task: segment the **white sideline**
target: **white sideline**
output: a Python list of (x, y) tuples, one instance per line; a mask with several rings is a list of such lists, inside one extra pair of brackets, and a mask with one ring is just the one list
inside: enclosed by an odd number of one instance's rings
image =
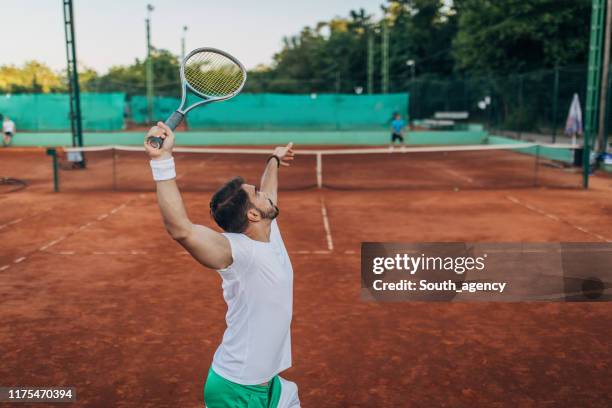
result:
[(323, 221), (325, 231), (326, 235), (327, 247), (329, 251), (333, 251), (334, 248), (329, 221), (328, 219), (327, 210), (325, 205), (324, 198), (321, 196), (320, 200), (321, 204), (321, 210)]

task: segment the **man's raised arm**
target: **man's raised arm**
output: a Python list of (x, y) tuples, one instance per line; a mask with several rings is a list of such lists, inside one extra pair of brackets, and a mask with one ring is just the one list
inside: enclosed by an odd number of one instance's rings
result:
[[(145, 148), (151, 159), (151, 166), (156, 185), (158, 203), (166, 230), (178, 242), (198, 261), (204, 266), (214, 269), (221, 269), (229, 266), (232, 262), (231, 250), (229, 242), (223, 235), (207, 227), (193, 224), (189, 219), (184, 206), (181, 195), (176, 182), (176, 175), (172, 150), (174, 146), (174, 133), (162, 122), (158, 122), (157, 126), (152, 127), (145, 137)], [(147, 144), (147, 137), (155, 136), (163, 138), (163, 145), (159, 150)]]
[(278, 192), (278, 168), (281, 166), (290, 166), (290, 162), (294, 159), (293, 143), (291, 142), (283, 147), (276, 147), (272, 155), (267, 162), (264, 172), (262, 176), (260, 190), (265, 193), (275, 205), (277, 205), (278, 199), (277, 190)]

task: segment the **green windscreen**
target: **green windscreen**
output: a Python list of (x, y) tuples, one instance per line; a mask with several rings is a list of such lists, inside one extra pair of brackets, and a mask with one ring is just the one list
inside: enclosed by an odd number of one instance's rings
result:
[[(394, 112), (399, 112), (405, 120), (410, 96), (406, 93), (361, 95), (337, 94), (312, 94), (302, 95), (264, 94), (242, 94), (228, 101), (213, 103), (190, 111), (187, 117), (187, 122), (190, 129), (218, 129), (231, 130), (250, 129), (254, 130), (295, 129), (330, 130), (369, 129), (379, 129), (388, 125)], [(154, 99), (154, 117), (165, 120), (180, 104), (179, 98), (159, 97)], [(145, 96), (133, 96), (130, 102), (132, 117), (135, 123), (146, 123), (147, 104)]]
[[(0, 113), (11, 118), (15, 122), (18, 131), (61, 131), (70, 129), (70, 113), (69, 96), (65, 94), (14, 94), (14, 95), (0, 95)], [(95, 131), (106, 131), (119, 130), (124, 129), (125, 93), (81, 93), (82, 122), (84, 130)]]

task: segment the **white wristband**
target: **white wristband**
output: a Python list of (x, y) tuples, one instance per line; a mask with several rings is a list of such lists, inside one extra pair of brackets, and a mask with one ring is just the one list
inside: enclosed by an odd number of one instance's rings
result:
[(151, 160), (150, 163), (154, 180), (157, 181), (163, 181), (172, 179), (176, 178), (175, 164), (172, 156), (171, 158), (163, 160)]

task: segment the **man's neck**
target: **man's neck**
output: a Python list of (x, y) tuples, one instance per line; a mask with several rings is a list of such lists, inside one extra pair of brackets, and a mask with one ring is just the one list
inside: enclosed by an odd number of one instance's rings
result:
[(270, 242), (271, 224), (271, 220), (261, 221), (256, 223), (250, 224), (246, 231), (243, 233), (251, 239), (257, 241), (266, 242), (264, 243)]

